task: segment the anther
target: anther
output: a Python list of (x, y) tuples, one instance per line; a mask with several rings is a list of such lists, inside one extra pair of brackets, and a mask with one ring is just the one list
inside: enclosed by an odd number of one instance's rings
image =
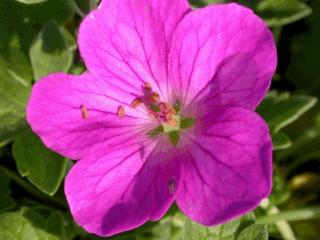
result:
[(123, 106), (118, 106), (117, 113), (118, 117), (123, 118), (125, 115), (125, 111)]
[(87, 108), (83, 105), (81, 103), (80, 107), (82, 119), (87, 119), (88, 117), (88, 112)]
[(157, 92), (153, 92), (151, 97), (151, 101), (154, 102), (158, 101), (160, 97), (160, 96)]
[(131, 103), (131, 107), (133, 108), (136, 108), (140, 106), (142, 104), (142, 100), (138, 98), (134, 99)]
[(168, 120), (167, 121), (169, 125), (174, 127), (178, 126), (178, 121), (174, 118), (172, 118)]

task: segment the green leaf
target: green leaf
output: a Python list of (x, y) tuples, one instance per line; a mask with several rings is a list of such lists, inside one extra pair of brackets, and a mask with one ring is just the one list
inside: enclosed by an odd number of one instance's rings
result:
[(66, 171), (67, 165), (67, 160), (59, 155), (51, 151), (45, 147), (39, 138), (28, 129), (21, 134), (15, 138), (13, 146), (13, 155), (15, 159), (19, 173), (23, 176), (26, 176), (29, 181), (33, 184), (39, 189), (45, 193), (49, 195), (53, 195), (58, 189), (62, 181)]
[(15, 134), (25, 126), (25, 109), (31, 87), (31, 72), (29, 63), (25, 55), (17, 48), (11, 48), (2, 51), (1, 48), (0, 59), (0, 147), (13, 140)]
[(290, 96), (286, 93), (282, 94), (278, 94), (275, 92), (271, 92), (265, 99), (262, 103), (257, 110), (263, 117), (269, 125), (271, 132), (275, 133), (296, 120), (302, 115), (316, 104), (317, 100), (315, 97), (313, 97), (302, 95)]
[(281, 26), (292, 23), (301, 19), (311, 14), (312, 10), (308, 5), (301, 1), (297, 0), (266, 0), (260, 1), (256, 5), (254, 9), (258, 15), (262, 17), (266, 22), (269, 26), (273, 27), (277, 26)]
[[(247, 230), (246, 229), (251, 226), (256, 226), (255, 222), (255, 218), (253, 212), (243, 216), (239, 218), (225, 223), (214, 227), (206, 227), (196, 223), (187, 218), (185, 221), (183, 239), (188, 240), (210, 239), (233, 240), (238, 238), (236, 237), (241, 235), (246, 234)], [(246, 231), (245, 233), (241, 232)], [(246, 238), (251, 239), (252, 238)]]
[(266, 224), (262, 225), (263, 224), (253, 224), (249, 226), (242, 231), (240, 233), (236, 238), (236, 240), (266, 240), (268, 239), (268, 235), (267, 226)]
[(276, 132), (278, 133), (272, 134), (273, 150), (279, 150), (289, 148), (292, 144), (292, 143), (288, 136), (281, 132)]
[(37, 229), (37, 225), (33, 225), (32, 221), (25, 217), (23, 211), (18, 211), (20, 212), (15, 212), (5, 213), (0, 215), (0, 239), (5, 239), (5, 236), (9, 236), (13, 237), (10, 239), (23, 240), (39, 240), (41, 239), (38, 233)]
[(59, 27), (56, 22), (52, 21), (46, 23), (32, 44), (29, 53), (33, 71), (34, 77), (36, 80), (51, 73), (58, 72), (67, 72), (71, 66), (73, 58), (73, 51), (68, 48), (65, 36), (62, 31)]
[(215, 237), (219, 239), (222, 239), (233, 236), (236, 232), (240, 226), (241, 222), (241, 218), (239, 218), (233, 221), (230, 221), (224, 224), (214, 227), (209, 228), (210, 233)]
[(16, 0), (16, 1), (27, 4), (32, 4), (41, 3), (46, 1), (48, 0)]

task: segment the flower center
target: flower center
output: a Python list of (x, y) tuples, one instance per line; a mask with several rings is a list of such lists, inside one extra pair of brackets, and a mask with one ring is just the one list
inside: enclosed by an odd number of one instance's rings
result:
[(142, 96), (140, 96), (134, 99), (131, 104), (131, 107), (137, 108), (141, 105), (145, 106), (150, 116), (159, 122), (159, 126), (156, 128), (148, 132), (149, 137), (154, 137), (162, 134), (166, 134), (169, 138), (170, 142), (175, 146), (178, 144), (180, 136), (180, 131), (188, 128), (192, 126), (195, 120), (191, 118), (183, 118), (180, 113), (180, 105), (178, 102), (173, 106), (166, 102), (161, 101), (158, 93), (154, 91), (149, 83), (146, 83), (142, 88), (143, 92)]
[(134, 108), (136, 108), (143, 104), (147, 109), (150, 116), (155, 119), (159, 121), (159, 122), (163, 127), (166, 131), (164, 132), (169, 132), (178, 129), (180, 124), (180, 118), (175, 108), (170, 105), (170, 104), (166, 102), (160, 101), (160, 95), (152, 89), (149, 83), (146, 83), (142, 88), (143, 91), (143, 95), (137, 98), (132, 101), (131, 106)]

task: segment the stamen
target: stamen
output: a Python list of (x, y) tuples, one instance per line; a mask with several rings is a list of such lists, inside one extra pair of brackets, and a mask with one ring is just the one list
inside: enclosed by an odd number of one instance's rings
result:
[(118, 106), (118, 108), (117, 113), (118, 117), (123, 118), (125, 115), (125, 110), (123, 106)]
[(88, 112), (87, 108), (83, 105), (81, 103), (80, 107), (82, 119), (87, 119), (88, 117)]
[(133, 100), (131, 104), (132, 109), (133, 108), (136, 108), (140, 106), (142, 104), (142, 100), (139, 98), (137, 98)]

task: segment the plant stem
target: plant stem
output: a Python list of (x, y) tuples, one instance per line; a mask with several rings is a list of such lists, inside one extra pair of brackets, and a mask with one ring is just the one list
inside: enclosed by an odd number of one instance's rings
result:
[(279, 27), (274, 27), (273, 30), (273, 32), (275, 40), (277, 46), (279, 46), (279, 43), (282, 31), (282, 27), (277, 26)]
[(320, 206), (313, 206), (315, 207), (302, 208), (300, 209), (290, 210), (279, 212), (275, 214), (270, 215), (261, 217), (257, 220), (257, 222), (262, 223), (273, 223), (280, 220), (290, 221), (307, 220), (311, 219), (320, 218)]
[[(287, 221), (280, 219), (275, 218), (274, 221), (268, 223), (274, 223), (277, 227), (281, 235), (284, 240), (296, 240), (296, 238), (292, 229), (290, 225)], [(260, 207), (266, 211), (267, 215), (268, 216), (262, 217), (257, 219), (257, 223), (267, 223), (263, 221), (261, 221), (261, 219), (270, 217), (271, 216), (277, 214), (281, 214), (279, 209), (273, 204), (271, 202), (269, 199), (265, 199), (260, 205)]]
[(65, 210), (67, 208), (65, 203), (66, 202), (62, 200), (55, 197), (50, 197), (40, 191), (27, 181), (22, 178), (15, 172), (3, 166), (0, 166), (0, 171), (4, 174), (10, 179), (16, 183), (34, 197), (47, 203), (50, 203), (59, 207)]

